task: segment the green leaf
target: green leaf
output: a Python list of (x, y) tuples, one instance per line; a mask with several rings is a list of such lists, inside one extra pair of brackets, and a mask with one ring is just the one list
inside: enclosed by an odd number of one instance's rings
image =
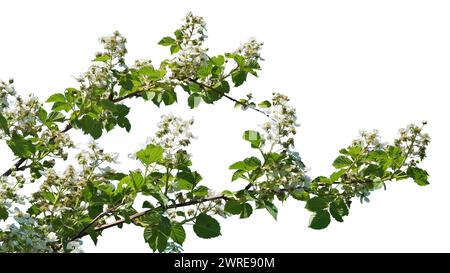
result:
[(95, 58), (94, 61), (105, 62), (111, 59), (111, 55), (107, 54), (102, 54), (104, 55), (101, 55)]
[(417, 167), (410, 166), (407, 170), (407, 175), (414, 180), (414, 182), (420, 186), (425, 186), (431, 183), (428, 182), (428, 173), (424, 170)]
[(208, 193), (209, 189), (205, 186), (200, 186), (196, 188), (197, 189), (192, 190), (192, 194), (196, 197), (204, 197), (208, 195)]
[(242, 203), (236, 200), (228, 200), (225, 204), (224, 209), (225, 211), (231, 213), (229, 214), (237, 215), (241, 213), (242, 209)]
[(313, 229), (319, 230), (322, 229), (326, 228), (330, 223), (331, 219), (330, 218), (330, 213), (329, 215), (328, 211), (322, 210), (321, 211), (317, 211), (312, 217), (310, 221), (309, 227)]
[(245, 140), (250, 142), (252, 148), (259, 148), (261, 144), (262, 140), (260, 133), (256, 131), (250, 130), (248, 130), (244, 132), (243, 137)]
[(196, 93), (192, 94), (188, 97), (188, 104), (191, 109), (195, 108), (200, 104), (201, 100), (201, 95), (195, 94)]
[(346, 169), (341, 169), (337, 171), (332, 173), (330, 176), (331, 177), (327, 180), (324, 179), (324, 180), (320, 182), (323, 182), (331, 184), (335, 182), (344, 175), (347, 171)]
[(172, 229), (170, 237), (171, 237), (173, 241), (181, 245), (184, 243), (186, 237), (186, 233), (183, 226), (179, 223), (177, 222), (173, 222), (172, 225)]
[(137, 158), (144, 164), (147, 165), (157, 162), (159, 162), (162, 158), (163, 152), (164, 150), (160, 145), (148, 144), (145, 149), (141, 150), (136, 153)]
[(313, 212), (319, 211), (324, 209), (328, 207), (328, 203), (323, 199), (319, 197), (316, 196), (308, 200), (306, 204), (305, 208)]
[(65, 119), (65, 117), (62, 113), (58, 112), (51, 111), (47, 118), (48, 123), (49, 122), (63, 122)]
[(197, 77), (203, 79), (207, 78), (211, 73), (212, 71), (212, 66), (208, 64), (205, 64), (200, 66), (197, 71)]
[(134, 172), (130, 172), (130, 180), (133, 187), (136, 191), (137, 192), (141, 191), (142, 187), (144, 183), (144, 179), (141, 173), (137, 171), (132, 171)]
[(162, 93), (162, 98), (165, 104), (166, 105), (170, 105), (177, 101), (177, 96), (175, 91), (173, 90), (166, 90), (166, 91)]
[(9, 128), (8, 123), (5, 117), (0, 113), (0, 129), (2, 129), (5, 133), (9, 135)]
[(29, 158), (36, 152), (36, 148), (30, 140), (24, 138), (18, 134), (14, 132), (11, 138), (11, 139), (7, 141), (7, 143), (10, 148), (17, 157), (24, 158)]
[(38, 116), (41, 121), (41, 122), (45, 123), (47, 121), (47, 117), (48, 115), (46, 110), (41, 107), (42, 108), (39, 108), (38, 112)]
[(293, 191), (292, 190), (291, 194), (294, 199), (302, 201), (307, 201), (309, 197), (309, 196), (308, 192), (307, 192), (302, 189), (297, 189)]
[(211, 57), (211, 59), (212, 63), (217, 66), (222, 66), (224, 64), (225, 60), (224, 56), (222, 55), (217, 55), (219, 56)]
[(52, 95), (47, 99), (46, 103), (47, 102), (66, 102), (66, 99), (64, 95), (60, 93), (57, 93)]
[(193, 229), (197, 236), (201, 238), (207, 239), (216, 237), (221, 235), (220, 230), (220, 226), (219, 222), (212, 217), (204, 213), (202, 213), (197, 216)]
[(202, 89), (200, 85), (196, 83), (192, 83), (188, 85), (188, 91), (195, 93), (198, 93), (202, 91)]
[(89, 134), (90, 135), (95, 139), (97, 139), (101, 137), (102, 133), (102, 123), (88, 115), (84, 115), (77, 123), (77, 124), (82, 130), (85, 134)]
[(229, 83), (225, 80), (223, 80), (219, 85), (215, 86), (214, 90), (221, 94), (225, 93), (229, 93), (230, 89)]
[(246, 72), (242, 70), (239, 70), (232, 73), (232, 80), (235, 85), (235, 87), (237, 87), (243, 84), (245, 81), (247, 77), (247, 72)]
[(228, 190), (224, 190), (222, 193), (223, 196), (227, 198), (234, 199), (236, 198), (236, 195), (232, 192)]
[(267, 108), (271, 107), (271, 103), (268, 101), (266, 100), (261, 102), (257, 105), (262, 108)]
[(69, 112), (71, 110), (72, 106), (71, 104), (63, 102), (55, 102), (52, 107), (52, 110), (55, 111), (59, 111), (63, 110), (67, 112)]
[(378, 177), (383, 177), (384, 173), (383, 169), (379, 166), (373, 164), (369, 164), (363, 171), (363, 173), (365, 176)]
[(202, 179), (201, 175), (198, 172), (194, 171), (195, 172), (187, 171), (183, 171), (178, 173), (177, 173), (176, 177), (177, 183), (178, 188), (182, 190), (192, 190)]
[(349, 212), (348, 209), (347, 205), (345, 203), (342, 199), (343, 198), (339, 198), (332, 202), (331, 202), (329, 210), (334, 219), (339, 222), (343, 222), (343, 218), (341, 217), (347, 216)]
[(278, 210), (277, 208), (274, 204), (268, 201), (265, 201), (264, 204), (264, 206), (266, 209), (271, 215), (276, 221), (277, 219)]
[(159, 252), (163, 252), (167, 246), (167, 242), (172, 233), (172, 229), (170, 221), (167, 217), (161, 217), (161, 220), (159, 224), (155, 226), (146, 227), (144, 231), (144, 239), (150, 246), (154, 251), (158, 250)]
[(121, 128), (125, 128), (127, 132), (130, 132), (131, 128), (131, 124), (129, 120), (126, 118), (121, 116), (117, 118), (117, 123)]
[(175, 45), (176, 44), (176, 40), (171, 37), (168, 36), (163, 38), (157, 43), (160, 45), (164, 46), (168, 46)]
[(242, 206), (241, 212), (240, 214), (240, 218), (242, 219), (247, 218), (252, 214), (253, 210), (252, 206), (250, 204), (246, 203), (245, 202)]
[(181, 30), (179, 29), (177, 29), (174, 33), (177, 40), (182, 40), (183, 38), (183, 34)]
[(154, 69), (152, 66), (148, 65), (150, 66), (145, 66), (140, 69), (139, 70), (139, 74), (147, 76), (148, 78), (149, 79), (153, 81), (157, 81), (164, 77), (166, 73), (166, 71), (162, 69), (160, 70)]
[(345, 156), (339, 156), (334, 160), (333, 165), (334, 167), (338, 169), (346, 167), (352, 164), (354, 162), (351, 159)]
[(7, 219), (9, 215), (7, 210), (4, 206), (0, 205), (0, 218), (1, 220), (5, 220)]
[(251, 171), (256, 169), (261, 166), (261, 162), (258, 158), (254, 157), (251, 157), (247, 158), (242, 161), (236, 162), (229, 167), (229, 169), (234, 169), (246, 171)]
[(170, 47), (170, 50), (171, 54), (175, 54), (176, 53), (180, 50), (181, 50), (181, 47), (177, 44), (173, 45)]

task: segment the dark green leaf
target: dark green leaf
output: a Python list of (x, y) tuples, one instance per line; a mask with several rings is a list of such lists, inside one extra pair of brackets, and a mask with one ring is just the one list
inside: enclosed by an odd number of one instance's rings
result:
[(343, 217), (348, 215), (348, 208), (344, 201), (340, 198), (339, 198), (330, 203), (330, 209), (329, 209), (331, 214), (336, 221), (343, 222)]
[(7, 121), (4, 116), (0, 113), (0, 129), (1, 129), (7, 134), (9, 134), (9, 126)]
[(172, 229), (170, 237), (171, 237), (173, 241), (181, 245), (184, 243), (186, 237), (186, 233), (183, 227), (180, 223), (176, 222), (173, 222), (172, 225)]
[(307, 209), (314, 212), (322, 210), (328, 207), (328, 204), (325, 200), (321, 198), (316, 196), (308, 200), (305, 207)]
[(85, 134), (89, 134), (90, 135), (95, 139), (97, 139), (101, 137), (102, 133), (102, 123), (88, 115), (84, 115), (77, 123), (77, 124), (82, 130)]
[(193, 227), (194, 231), (198, 237), (207, 239), (216, 237), (221, 235), (220, 232), (220, 226), (219, 222), (212, 217), (204, 213), (202, 213), (197, 216), (195, 223)]
[(331, 220), (328, 211), (323, 210), (321, 211), (317, 211), (312, 217), (310, 221), (309, 227), (313, 229), (319, 230), (322, 229), (326, 228), (329, 224)]
[(271, 215), (276, 221), (277, 219), (278, 210), (277, 208), (274, 204), (268, 201), (266, 201), (265, 200), (264, 205), (266, 209)]
[(161, 217), (161, 219), (160, 223), (156, 226), (154, 226), (146, 227), (144, 231), (144, 238), (145, 240), (155, 252), (157, 249), (159, 252), (163, 252), (166, 248), (167, 246), (167, 242), (172, 232), (172, 229), (171, 224), (169, 219), (165, 217)]
[(242, 209), (242, 203), (236, 200), (228, 200), (225, 204), (224, 209), (225, 211), (230, 213), (234, 215), (237, 215), (241, 213)]
[(253, 210), (252, 206), (250, 204), (246, 203), (245, 202), (242, 206), (241, 212), (240, 214), (240, 218), (242, 219), (247, 218), (252, 214)]
[(247, 77), (247, 72), (246, 72), (242, 70), (239, 70), (232, 73), (232, 80), (235, 85), (235, 87), (237, 87), (243, 84), (245, 81)]
[(9, 215), (7, 210), (4, 206), (0, 205), (0, 218), (1, 220), (5, 220), (7, 219)]
[(177, 101), (177, 96), (175, 91), (173, 90), (166, 90), (166, 91), (162, 93), (162, 98), (165, 104), (166, 105), (170, 105)]
[(412, 178), (415, 182), (417, 184), (421, 186), (424, 186), (429, 184), (428, 179), (428, 173), (424, 170), (417, 167), (410, 166), (409, 168), (408, 166), (407, 173), (408, 177)]

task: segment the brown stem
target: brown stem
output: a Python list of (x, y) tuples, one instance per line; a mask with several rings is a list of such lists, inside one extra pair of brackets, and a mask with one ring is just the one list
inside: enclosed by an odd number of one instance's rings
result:
[[(202, 203), (217, 200), (223, 199), (224, 200), (228, 200), (228, 198), (222, 195), (211, 197), (197, 200), (193, 200), (181, 203), (168, 206), (159, 206), (155, 208), (146, 210), (135, 214), (129, 217), (130, 220), (133, 220), (143, 216), (155, 210), (165, 209), (164, 210), (188, 206)], [(105, 216), (100, 214), (81, 231), (75, 236), (71, 240), (71, 241), (82, 238), (87, 235), (86, 231), (89, 227), (93, 226), (98, 219)], [(121, 219), (111, 223), (109, 223), (95, 227), (94, 230), (98, 232), (125, 223), (125, 219)]]

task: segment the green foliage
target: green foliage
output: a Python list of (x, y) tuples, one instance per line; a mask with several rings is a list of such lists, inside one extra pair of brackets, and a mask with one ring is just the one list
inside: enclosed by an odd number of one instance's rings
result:
[(428, 179), (428, 173), (424, 170), (416, 167), (410, 166), (409, 168), (408, 166), (407, 172), (406, 172), (408, 176), (409, 177), (413, 179), (415, 183), (421, 186), (425, 186), (429, 184)]
[(193, 227), (194, 231), (198, 237), (202, 238), (207, 239), (213, 238), (221, 235), (220, 230), (220, 226), (219, 222), (212, 217), (204, 213), (197, 215), (195, 223)]
[(30, 139), (26, 139), (22, 136), (17, 133), (13, 133), (11, 139), (7, 141), (8, 146), (9, 146), (12, 151), (17, 157), (24, 158), (31, 158), (34, 154), (36, 151), (36, 147)]
[[(388, 182), (410, 178), (420, 186), (429, 185), (427, 172), (418, 166), (425, 157), (430, 138), (419, 126), (411, 125), (400, 131), (400, 136), (390, 144), (380, 144), (377, 134), (365, 132), (348, 147), (340, 150), (339, 155), (332, 164), (335, 169), (329, 176), (319, 176), (311, 180), (306, 173), (306, 168), (300, 156), (294, 149), (297, 122), (296, 109), (289, 104), (289, 97), (274, 92), (272, 99), (256, 103), (251, 94), (241, 99), (234, 99), (230, 84), (237, 88), (245, 83), (249, 75), (258, 76), (262, 59), (259, 52), (263, 44), (252, 39), (233, 52), (210, 56), (203, 44), (206, 37), (206, 29), (203, 18), (188, 13), (184, 25), (159, 41), (160, 45), (169, 47), (171, 56), (155, 66), (148, 60), (137, 61), (132, 65), (125, 63), (126, 39), (117, 32), (101, 39), (105, 51), (96, 54), (91, 66), (78, 80), (80, 86), (67, 88), (62, 92), (51, 95), (43, 105), (36, 97), (25, 100), (15, 95), (9, 83), (0, 82), (0, 97), (15, 100), (14, 108), (0, 109), (0, 135), (18, 160), (4, 173), (9, 178), (0, 180), (0, 221), (15, 219), (22, 222), (18, 232), (0, 228), (4, 251), (41, 252), (70, 252), (82, 237), (89, 235), (96, 245), (104, 229), (132, 224), (143, 228), (143, 237), (153, 251), (164, 252), (179, 251), (186, 239), (185, 225), (192, 224), (194, 232), (198, 237), (208, 239), (221, 235), (220, 223), (214, 218), (234, 215), (248, 219), (257, 208), (265, 211), (276, 220), (278, 215), (278, 206), (290, 198), (306, 202), (305, 208), (312, 212), (309, 228), (324, 229), (331, 223), (331, 217), (339, 223), (348, 215), (352, 201), (357, 198), (362, 202), (369, 201), (370, 192), (384, 188)], [(231, 182), (243, 187), (236, 191), (226, 190), (217, 195), (203, 183), (201, 174), (193, 169), (188, 147), (194, 138), (190, 130), (191, 122), (170, 115), (164, 116), (151, 142), (136, 153), (136, 166), (127, 172), (113, 169), (118, 163), (113, 155), (107, 153), (94, 143), (88, 145), (88, 150), (75, 155), (77, 165), (69, 165), (63, 175), (55, 172), (75, 148), (68, 131), (78, 129), (96, 140), (118, 127), (131, 131), (129, 99), (141, 99), (146, 103), (161, 107), (178, 103), (179, 91), (187, 93), (187, 105), (192, 109), (198, 107), (202, 101), (210, 105), (222, 100), (228, 100), (243, 110), (251, 109), (263, 115), (267, 120), (259, 130), (246, 130), (242, 137), (249, 143), (253, 153), (230, 165), (232, 171)], [(36, 181), (42, 185), (30, 196), (21, 196), (18, 190)], [(14, 212), (11, 203), (24, 205), (21, 200), (25, 200), (27, 214)], [(135, 210), (141, 203), (142, 211)]]
[(321, 211), (316, 211), (313, 215), (310, 221), (309, 227), (313, 229), (319, 230), (322, 229), (326, 228), (330, 223), (330, 215), (328, 211), (324, 210), (319, 210)]
[(148, 144), (145, 149), (141, 150), (136, 153), (137, 158), (145, 165), (149, 165), (153, 163), (159, 162), (162, 159), (164, 150), (161, 146), (152, 144)]
[(259, 148), (261, 144), (262, 139), (260, 133), (256, 131), (248, 130), (244, 132), (243, 138), (251, 143), (251, 147), (254, 148)]

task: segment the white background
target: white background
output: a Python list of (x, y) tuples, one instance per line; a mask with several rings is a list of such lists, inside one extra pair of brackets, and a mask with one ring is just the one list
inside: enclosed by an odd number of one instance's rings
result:
[[(291, 201), (279, 206), (279, 218), (276, 223), (267, 212), (258, 211), (248, 219), (220, 219), (223, 236), (209, 240), (197, 239), (189, 226), (184, 249), (188, 252), (383, 252), (450, 251), (450, 241), (448, 161), (450, 129), (448, 101), (450, 66), (450, 3), (446, 1), (360, 1), (149, 1), (0, 1), (0, 79), (15, 77), (17, 89), (24, 94), (34, 91), (42, 100), (75, 84), (73, 76), (85, 71), (95, 51), (100, 50), (98, 38), (118, 30), (128, 38), (129, 61), (139, 58), (151, 58), (155, 63), (168, 56), (168, 49), (156, 45), (161, 37), (169, 35), (180, 26), (182, 18), (189, 10), (204, 17), (208, 24), (209, 36), (207, 44), (213, 54), (232, 51), (252, 36), (266, 43), (262, 54), (266, 59), (259, 79), (253, 78), (242, 87), (231, 91), (235, 97), (242, 97), (251, 90), (259, 100), (268, 98), (275, 90), (289, 95), (298, 111), (301, 125), (296, 141), (298, 149), (313, 176), (331, 173), (331, 161), (337, 156), (338, 149), (346, 146), (356, 137), (360, 129), (379, 129), (384, 141), (391, 141), (400, 127), (428, 119), (427, 131), (433, 136), (428, 157), (422, 166), (430, 172), (431, 186), (420, 187), (409, 181), (388, 184), (388, 190), (375, 193), (369, 203), (361, 205), (356, 199), (344, 223), (333, 222), (327, 230), (317, 231), (307, 228), (309, 215), (302, 202)], [(188, 109), (185, 96), (179, 93), (180, 105), (159, 109), (138, 99), (130, 103), (132, 126), (131, 135), (119, 128), (99, 141), (107, 150), (122, 153), (124, 169), (137, 167), (125, 155), (139, 149), (153, 133), (160, 114), (170, 112), (186, 117), (195, 116), (194, 132), (198, 137), (191, 149), (196, 169), (202, 174), (207, 185), (218, 190), (243, 186), (231, 185), (228, 165), (252, 153), (241, 137), (243, 130), (254, 129), (264, 120), (258, 114), (234, 110), (232, 104), (224, 100), (212, 107), (203, 104), (194, 111)], [(122, 230), (114, 229), (105, 231), (96, 248), (87, 238), (84, 249), (89, 252), (148, 252), (150, 248), (144, 243), (141, 228), (127, 227)], [(1, 148), (0, 165), (4, 170), (12, 158), (4, 144)], [(89, 139), (75, 132), (76, 143), (82, 144)]]

